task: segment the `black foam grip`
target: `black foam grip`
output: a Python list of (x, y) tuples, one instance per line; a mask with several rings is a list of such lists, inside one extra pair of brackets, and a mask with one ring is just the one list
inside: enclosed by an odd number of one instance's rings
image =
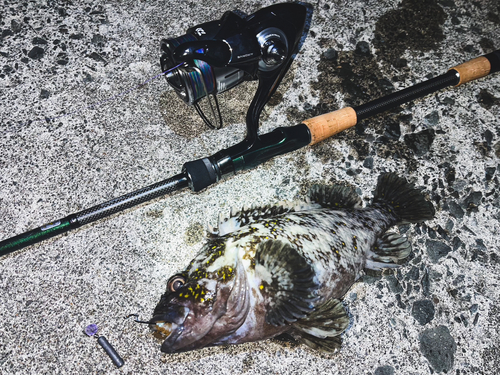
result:
[(485, 55), (485, 56), (489, 61), (491, 65), (490, 74), (493, 73), (500, 71), (500, 50), (496, 50), (496, 51), (490, 53)]
[(192, 190), (196, 192), (200, 191), (214, 183), (217, 182), (217, 175), (214, 168), (212, 164), (208, 158), (204, 158), (185, 163), (183, 167), (183, 172), (188, 176), (189, 182), (189, 186)]

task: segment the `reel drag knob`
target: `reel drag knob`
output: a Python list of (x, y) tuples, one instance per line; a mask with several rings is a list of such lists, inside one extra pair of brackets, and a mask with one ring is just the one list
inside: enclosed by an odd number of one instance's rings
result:
[(271, 27), (260, 31), (257, 35), (257, 39), (261, 49), (261, 59), (259, 62), (259, 70), (264, 71), (270, 71), (275, 69), (281, 65), (286, 59), (288, 55), (288, 42), (286, 36), (283, 31), (275, 27)]
[(266, 42), (262, 51), (262, 59), (266, 65), (271, 66), (279, 65), (286, 59), (287, 51), (286, 45), (279, 40), (275, 40), (271, 39)]

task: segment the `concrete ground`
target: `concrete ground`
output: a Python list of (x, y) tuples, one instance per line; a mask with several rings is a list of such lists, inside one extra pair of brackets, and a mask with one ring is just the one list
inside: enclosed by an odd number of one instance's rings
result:
[[(500, 75), (496, 74), (457, 88), (449, 89), (371, 119), (342, 134), (227, 179), (199, 193), (182, 191), (25, 249), (0, 259), (0, 374), (62, 374), (93, 373), (162, 374), (433, 374), (492, 374), (500, 372), (499, 348), (500, 202), (498, 183), (500, 172)], [(245, 135), (244, 116), (256, 84), (247, 82), (220, 97), (226, 123), (220, 131), (209, 130), (191, 109), (178, 99), (162, 77), (126, 94), (122, 94), (159, 73), (159, 40), (182, 35), (191, 26), (219, 18), (227, 10), (239, 9), (250, 14), (272, 1), (78, 1), (5, 1), (0, 12), (0, 239), (4, 239), (179, 173), (183, 162), (206, 156), (241, 141)], [(412, 240), (413, 255), (401, 269), (355, 283), (344, 299), (352, 322), (338, 354), (325, 355), (301, 346), (272, 340), (229, 347), (209, 348), (183, 354), (165, 355), (146, 327), (122, 318), (133, 312), (148, 320), (171, 274), (184, 268), (203, 245), (206, 223), (214, 224), (219, 213), (249, 204), (264, 204), (299, 198), (313, 182), (344, 181), (355, 186), (368, 204), (379, 173), (392, 169), (422, 187), (436, 206), (436, 218), (423, 224), (399, 227)], [(309, 33), (286, 78), (262, 117), (261, 132), (295, 124), (309, 117), (349, 105), (355, 105), (445, 72), (448, 68), (500, 47), (500, 7), (496, 0), (389, 0), (327, 1), (313, 1), (314, 12)], [(82, 330), (94, 322), (126, 361), (122, 369), (116, 369), (94, 338), (87, 337)]]

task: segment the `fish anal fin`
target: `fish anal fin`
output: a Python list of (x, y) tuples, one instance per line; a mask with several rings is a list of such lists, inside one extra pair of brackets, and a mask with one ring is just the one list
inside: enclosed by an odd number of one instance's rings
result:
[(367, 261), (365, 267), (372, 270), (378, 271), (385, 268), (395, 268), (407, 258), (411, 252), (411, 245), (408, 241), (407, 238), (397, 233), (391, 232), (386, 232), (377, 239), (372, 249), (367, 254)]
[(260, 244), (256, 252), (256, 260), (255, 275), (260, 283), (259, 289), (264, 298), (266, 310), (266, 323), (276, 326), (282, 326), (296, 321), (307, 316), (314, 308), (314, 303), (318, 298), (316, 294), (319, 287), (315, 277), (315, 272), (302, 255), (289, 244), (278, 240), (270, 240)]
[(291, 335), (294, 339), (300, 343), (304, 344), (315, 350), (331, 353), (334, 353), (341, 349), (342, 340), (340, 335), (336, 336), (323, 338), (319, 338), (315, 336), (307, 334), (308, 333), (294, 331)]
[(362, 206), (362, 200), (352, 187), (341, 185), (334, 185), (330, 186), (324, 185), (313, 185), (309, 192), (309, 197), (311, 201), (319, 204), (323, 207), (326, 207), (334, 209), (349, 208), (358, 208)]

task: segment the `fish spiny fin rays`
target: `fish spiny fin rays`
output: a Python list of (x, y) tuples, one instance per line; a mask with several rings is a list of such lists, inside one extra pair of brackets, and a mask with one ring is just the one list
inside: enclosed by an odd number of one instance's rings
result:
[(362, 205), (362, 200), (352, 187), (340, 185), (326, 186), (328, 185), (313, 185), (309, 192), (309, 197), (311, 201), (319, 204), (323, 207), (334, 209), (349, 208), (360, 208)]
[(244, 226), (251, 224), (260, 220), (264, 220), (268, 218), (273, 218), (286, 213), (313, 209), (321, 207), (317, 204), (298, 201), (294, 202), (281, 202), (275, 205), (268, 205), (260, 207), (254, 206), (250, 207), (246, 207), (240, 210), (231, 209), (229, 216), (224, 217), (220, 214), (218, 221), (218, 228), (213, 228), (209, 226), (208, 231), (209, 236), (222, 236), (235, 231)]
[(408, 241), (407, 238), (397, 233), (387, 232), (377, 239), (372, 249), (367, 254), (367, 259), (365, 268), (370, 270), (379, 271), (385, 268), (394, 268), (408, 257), (411, 252), (411, 245)]
[(422, 193), (411, 184), (404, 178), (400, 177), (393, 173), (386, 173), (379, 176), (377, 185), (374, 194), (373, 204), (379, 204), (387, 207), (389, 211), (394, 213), (398, 224), (405, 223), (414, 223), (432, 219), (434, 218), (435, 210), (431, 202), (427, 201)]
[(294, 329), (293, 333), (293, 337), (304, 343), (312, 348), (327, 351), (333, 351), (339, 348), (341, 343), (340, 334), (349, 326), (349, 320), (345, 308), (339, 299), (331, 299), (326, 302), (317, 308), (305, 318), (298, 321), (293, 324)]
[(291, 245), (277, 240), (270, 240), (260, 244), (256, 253), (256, 260), (255, 275), (260, 284), (259, 288), (263, 296), (266, 310), (266, 323), (276, 326), (282, 326), (306, 317), (314, 308), (314, 302), (319, 298), (316, 294), (319, 286), (315, 278), (315, 273), (304, 257), (299, 254)]

